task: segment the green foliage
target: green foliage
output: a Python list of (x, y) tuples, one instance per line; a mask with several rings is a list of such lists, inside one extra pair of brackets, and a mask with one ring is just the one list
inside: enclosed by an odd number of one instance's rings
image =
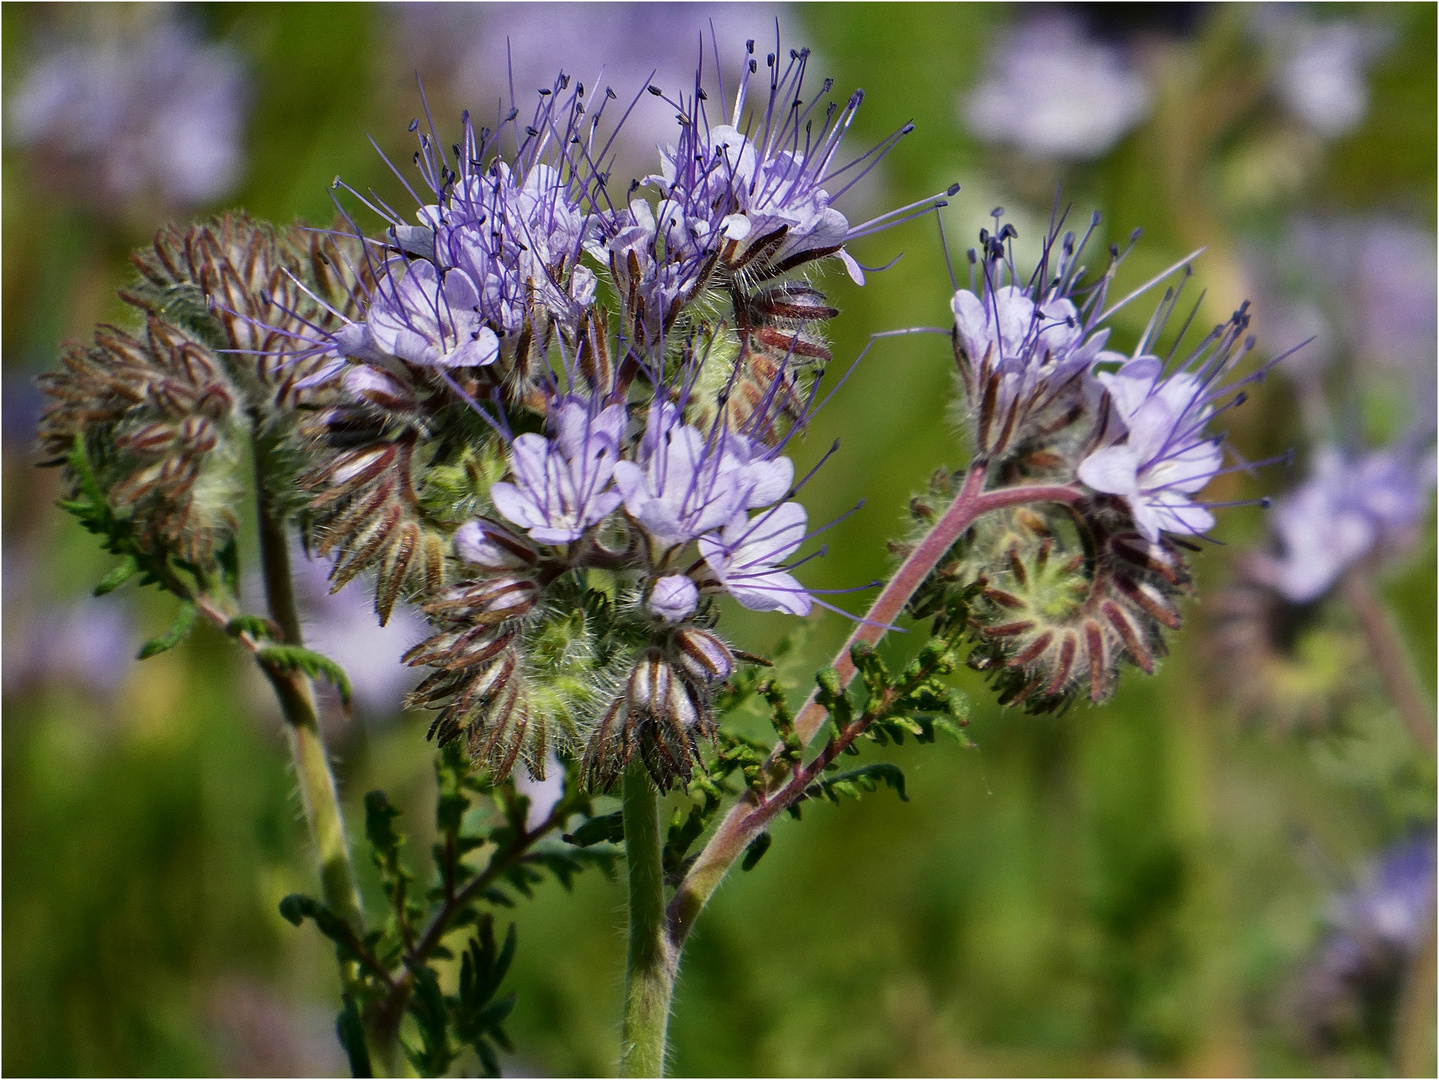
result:
[(302, 646), (283, 644), (264, 645), (257, 651), (257, 658), (262, 666), (280, 671), (300, 671), (312, 678), (320, 678), (330, 683), (339, 693), (344, 704), (348, 706), (351, 699), (351, 686), (347, 675), (338, 664), (326, 657)]
[(841, 795), (859, 799), (861, 792), (874, 792), (883, 784), (896, 792), (901, 801), (908, 802), (909, 798), (905, 791), (905, 778), (901, 769), (892, 763), (882, 762), (867, 765), (821, 777), (806, 792), (807, 798), (824, 797), (838, 805)]
[[(361, 1016), (370, 1048), (379, 1039), (397, 1038), (405, 1057), (422, 1076), (440, 1075), (450, 1069), (466, 1046), (475, 1052), (485, 1075), (499, 1075), (497, 1051), (511, 1049), (503, 1025), (514, 1006), (515, 995), (496, 996), (516, 951), (516, 928), (511, 924), (502, 945), (496, 946), (491, 908), (509, 908), (549, 876), (570, 890), (577, 874), (594, 866), (611, 875), (617, 854), (608, 842), (616, 838), (611, 815), (594, 816), (589, 797), (580, 788), (574, 765), (567, 772), (564, 794), (543, 822), (529, 824), (530, 801), (509, 783), (497, 786), (485, 775), (474, 771), (464, 748), (452, 743), (440, 749), (435, 764), (438, 787), (435, 813), (434, 878), (427, 890), (415, 891), (415, 876), (404, 862), (405, 839), (398, 826), (401, 813), (380, 790), (365, 796), (365, 834), (388, 907), (385, 924), (362, 935), (315, 898), (293, 894), (281, 901), (281, 914), (296, 926), (308, 919), (337, 946), (341, 960), (356, 965), (346, 984), (353, 1003), (340, 1017), (337, 1028), (356, 1075), (369, 1064), (364, 1045), (354, 1043), (354, 1015)], [(443, 993), (441, 974), (456, 957), (444, 940), (460, 930), (469, 934), (459, 958), (458, 994)], [(562, 845), (550, 841), (568, 821), (582, 814), (586, 820)], [(394, 1035), (390, 1018), (408, 1017), (409, 1027)], [(488, 857), (482, 866), (469, 861), (482, 850)]]
[(137, 654), (137, 659), (144, 660), (173, 648), (186, 638), (194, 627), (198, 614), (198, 609), (192, 601), (182, 600), (171, 625), (165, 633), (147, 642)]

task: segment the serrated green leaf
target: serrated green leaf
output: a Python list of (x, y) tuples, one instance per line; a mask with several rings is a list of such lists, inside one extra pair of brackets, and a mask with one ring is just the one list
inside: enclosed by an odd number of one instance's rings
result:
[(623, 812), (617, 811), (610, 814), (591, 818), (582, 823), (573, 833), (563, 834), (562, 839), (566, 842), (580, 848), (589, 847), (603, 842), (622, 843), (624, 839)]
[(261, 664), (288, 672), (297, 670), (312, 678), (321, 678), (330, 683), (339, 693), (343, 702), (348, 705), (351, 699), (351, 684), (346, 674), (338, 664), (318, 653), (300, 646), (284, 644), (262, 646), (257, 653), (257, 659)]
[(402, 812), (391, 805), (383, 791), (376, 790), (367, 793), (364, 800), (366, 837), (378, 856), (388, 856), (394, 854), (402, 844), (404, 838), (395, 830), (394, 823)]
[(96, 597), (105, 595), (119, 588), (139, 571), (139, 565), (133, 555), (125, 555), (120, 564), (111, 571), (95, 588), (93, 593)]
[(895, 763), (881, 762), (860, 767), (830, 776), (821, 777), (805, 793), (810, 797), (826, 797), (838, 802), (836, 796), (841, 794), (858, 798), (861, 790), (872, 792), (882, 783), (896, 792), (902, 801), (909, 801), (905, 788), (905, 779), (902, 771)]
[(175, 617), (169, 629), (162, 635), (151, 640), (144, 645), (137, 655), (137, 659), (144, 660), (174, 648), (187, 636), (194, 627), (198, 614), (198, 609), (194, 603), (184, 599), (180, 604)]
[(746, 872), (752, 870), (769, 849), (772, 843), (772, 838), (769, 832), (765, 831), (756, 836), (746, 848), (741, 865), (741, 870)]
[(255, 615), (237, 615), (226, 624), (225, 631), (228, 636), (237, 638), (242, 634), (247, 634), (256, 641), (278, 637), (277, 628), (269, 619)]

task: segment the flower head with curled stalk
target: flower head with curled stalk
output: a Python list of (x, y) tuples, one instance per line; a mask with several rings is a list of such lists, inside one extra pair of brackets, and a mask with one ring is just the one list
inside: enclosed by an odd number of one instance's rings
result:
[(1116, 251), (1109, 271), (1096, 283), (1084, 282), (1081, 258), (1098, 222), (1097, 216), (1082, 239), (1054, 228), (1045, 238), (1041, 259), (1026, 279), (1016, 269), (1011, 242), (1018, 234), (1011, 224), (1000, 225), (996, 210), (996, 231), (980, 230), (980, 249), (970, 251), (971, 273), (970, 289), (956, 289), (950, 306), (954, 317), (954, 347), (978, 453), (988, 460), (1002, 458), (1057, 423), (1063, 426), (1080, 402), (1087, 377), (1097, 361), (1122, 359), (1103, 350), (1110, 331), (1101, 325), (1105, 298), (1121, 255)]

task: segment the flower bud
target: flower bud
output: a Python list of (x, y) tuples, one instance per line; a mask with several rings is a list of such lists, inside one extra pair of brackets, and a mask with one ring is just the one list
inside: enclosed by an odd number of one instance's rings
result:
[(507, 530), (487, 520), (479, 519), (465, 523), (457, 530), (453, 538), (455, 553), (461, 560), (486, 570), (497, 571), (514, 570), (533, 566), (537, 560), (537, 553), (525, 542)]
[(695, 612), (698, 602), (698, 589), (692, 580), (684, 575), (669, 575), (656, 581), (646, 602), (646, 610), (662, 621), (669, 624), (679, 623)]
[(735, 670), (735, 659), (730, 649), (712, 632), (687, 626), (674, 633), (674, 642), (679, 654), (679, 662), (690, 677), (700, 684), (718, 684), (729, 678)]

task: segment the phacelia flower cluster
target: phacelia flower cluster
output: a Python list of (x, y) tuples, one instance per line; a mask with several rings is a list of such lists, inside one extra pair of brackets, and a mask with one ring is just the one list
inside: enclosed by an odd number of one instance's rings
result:
[[(736, 668), (735, 655), (714, 629), (722, 595), (749, 609), (807, 615), (816, 601), (792, 571), (809, 531), (785, 448), (810, 415), (829, 354), (822, 326), (837, 313), (803, 272), (833, 255), (860, 281), (864, 275), (844, 244), (943, 202), (939, 196), (855, 228), (832, 203), (909, 129), (850, 161), (840, 155), (861, 94), (839, 107), (803, 89), (808, 52), (769, 53), (762, 69), (750, 41), (731, 110), (712, 125), (703, 70), (677, 98), (645, 86), (631, 99), (559, 76), (525, 119), (514, 104), (488, 128), (466, 114), (449, 154), (431, 122), (421, 132), (414, 160), (423, 183), (413, 223), (366, 197), (386, 226), (372, 238), (350, 223), (363, 252), (345, 264), (352, 302), (290, 333), (274, 352), (312, 372), (302, 385), (326, 397), (301, 434), (315, 548), (334, 559), (335, 584), (372, 570), (382, 619), (401, 596), (417, 601), (435, 629), (406, 659), (432, 671), (411, 701), (437, 711), (433, 736), (459, 738), (499, 777), (521, 759), (539, 776), (551, 749), (582, 751), (589, 783), (604, 789), (632, 759), (642, 760), (662, 787), (688, 777), (713, 726), (712, 695)], [(677, 111), (676, 134), (654, 173), (616, 205), (609, 186), (611, 115), (659, 99)]]

